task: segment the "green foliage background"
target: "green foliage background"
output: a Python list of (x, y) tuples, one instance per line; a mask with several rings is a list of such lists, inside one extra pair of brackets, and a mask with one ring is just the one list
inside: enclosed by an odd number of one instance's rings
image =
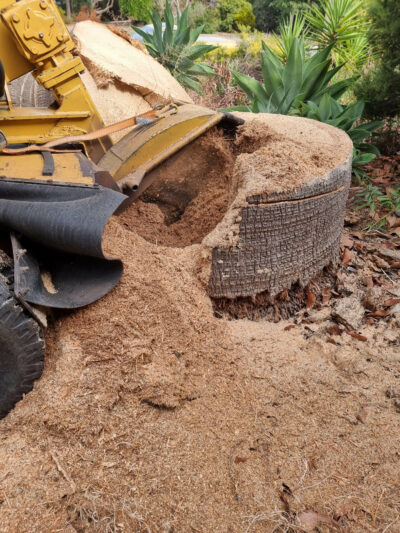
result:
[(370, 0), (369, 14), (371, 18), (371, 27), (368, 35), (371, 45), (379, 52), (376, 60), (356, 87), (355, 91), (357, 98), (363, 98), (366, 102), (365, 112), (369, 116), (375, 118), (381, 118), (394, 117), (400, 115), (400, 0)]
[(149, 11), (151, 11), (153, 4), (153, 0), (119, 0), (120, 7), (122, 14), (132, 17), (135, 21), (146, 22), (150, 21), (149, 15)]
[(278, 28), (280, 22), (284, 19), (304, 9), (313, 2), (310, 0), (253, 0), (253, 9), (256, 20), (256, 28), (261, 31), (267, 32), (276, 31)]

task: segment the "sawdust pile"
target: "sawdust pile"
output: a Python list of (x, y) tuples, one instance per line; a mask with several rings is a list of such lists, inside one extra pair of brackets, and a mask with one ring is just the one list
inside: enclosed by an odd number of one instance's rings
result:
[(382, 332), (371, 327), (365, 333), (369, 341), (362, 343), (350, 337), (334, 346), (318, 336), (305, 340), (303, 328), (285, 330), (286, 323), (223, 322), (213, 317), (211, 305), (195, 275), (201, 253), (199, 245), (182, 249), (158, 247), (127, 230), (115, 219), (107, 229), (105, 248), (125, 261), (125, 275), (116, 289), (97, 304), (57, 320), (49, 332), (45, 373), (34, 389), (0, 425), (0, 532), (94, 531), (215, 532), (312, 531), (301, 524), (317, 523), (320, 531), (382, 531), (397, 520), (400, 499), (397, 443), (400, 437), (399, 416), (385, 390), (396, 390), (400, 364), (398, 348), (383, 343)]
[[(321, 302), (289, 323), (217, 320), (198, 274), (204, 269), (204, 245), (196, 243), (209, 228), (177, 231), (173, 242), (173, 229), (190, 212), (191, 198), (183, 214), (170, 207), (143, 202), (122, 216), (111, 220), (105, 231), (104, 251), (123, 260), (126, 270), (117, 288), (91, 307), (55, 318), (47, 333), (47, 351), (44, 375), (35, 388), (0, 425), (0, 533), (49, 532), (254, 533), (307, 531), (398, 532), (400, 502), (398, 453), (400, 389), (400, 356), (396, 335), (388, 336), (388, 324), (361, 321), (355, 337), (343, 330), (331, 340), (330, 310)], [(185, 193), (188, 200), (194, 191), (208, 201), (213, 226), (233, 197), (234, 188), (227, 194), (221, 192), (239, 159), (237, 148), (247, 158), (245, 136), (251, 153), (260, 148), (246, 127), (235, 141), (214, 131), (190, 147), (181, 157), (198, 162), (207, 150), (213, 165), (200, 164), (203, 181), (193, 178)], [(169, 222), (161, 232), (171, 231), (158, 239), (152, 218)], [(214, 181), (217, 201), (207, 196)], [(271, 138), (271, 130), (265, 130), (265, 140)]]

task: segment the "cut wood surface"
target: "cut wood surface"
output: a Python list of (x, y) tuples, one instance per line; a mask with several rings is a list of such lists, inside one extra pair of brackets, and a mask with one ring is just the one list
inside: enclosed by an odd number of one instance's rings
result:
[(78, 52), (89, 71), (95, 79), (98, 86), (105, 87), (116, 83), (120, 90), (132, 90), (141, 95), (151, 105), (168, 101), (175, 99), (188, 102), (192, 101), (186, 92), (164, 67), (151, 57), (133, 46), (123, 38), (114, 33), (104, 25), (90, 21), (76, 23), (72, 32), (77, 44)]

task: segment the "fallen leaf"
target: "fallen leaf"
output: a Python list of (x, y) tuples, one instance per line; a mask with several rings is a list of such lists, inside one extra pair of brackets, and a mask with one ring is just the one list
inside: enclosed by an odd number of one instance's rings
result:
[(377, 250), (379, 255), (380, 255), (386, 258), (396, 261), (400, 261), (400, 251), (381, 247)]
[(308, 311), (314, 307), (316, 298), (314, 294), (311, 291), (308, 285), (306, 288), (307, 295), (307, 299), (306, 310)]
[(351, 235), (357, 238), (362, 241), (364, 239), (364, 235), (361, 232), (357, 231), (353, 231), (355, 232), (351, 232)]
[(287, 326), (284, 328), (284, 331), (287, 331), (295, 327), (296, 326), (292, 324)]
[(395, 227), (397, 228), (393, 228), (391, 231), (391, 234), (394, 234), (400, 237), (400, 227)]
[(301, 527), (306, 531), (311, 531), (317, 527), (321, 524), (333, 524), (333, 520), (329, 516), (316, 513), (312, 511), (305, 511), (297, 515), (297, 519)]
[(400, 298), (392, 298), (387, 300), (386, 299), (383, 303), (383, 306), (387, 307), (391, 307), (399, 303), (400, 303)]
[(367, 313), (367, 317), (384, 317), (390, 315), (392, 311), (389, 309), (387, 309), (385, 310), (382, 309), (371, 313)]
[(368, 340), (367, 337), (364, 336), (358, 333), (350, 331), (351, 330), (344, 329), (345, 333), (356, 339), (364, 342)]
[(334, 345), (337, 345), (336, 341), (331, 337), (330, 337), (325, 341)]
[(392, 268), (388, 262), (384, 259), (381, 257), (374, 255), (373, 254), (373, 259), (376, 264), (380, 269), (384, 269), (389, 270)]
[(400, 217), (394, 216), (389, 216), (385, 218), (388, 224), (389, 228), (395, 228), (400, 227)]
[(235, 461), (234, 459), (235, 464), (244, 463), (247, 461), (247, 458), (237, 456), (236, 458), (235, 456)]
[(347, 248), (345, 248), (344, 251), (342, 259), (342, 265), (345, 266), (352, 262), (355, 256), (356, 255)]
[(322, 304), (326, 304), (331, 298), (332, 294), (332, 290), (328, 287), (327, 287), (321, 290), (322, 297)]
[(354, 241), (348, 237), (347, 236), (343, 236), (341, 240), (341, 245), (344, 247), (352, 248), (354, 244)]

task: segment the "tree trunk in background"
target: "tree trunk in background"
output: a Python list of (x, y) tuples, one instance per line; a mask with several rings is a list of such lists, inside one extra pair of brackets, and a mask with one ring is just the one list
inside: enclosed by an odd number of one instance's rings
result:
[(71, 19), (72, 15), (71, 4), (71, 0), (66, 0), (66, 17), (69, 21)]

